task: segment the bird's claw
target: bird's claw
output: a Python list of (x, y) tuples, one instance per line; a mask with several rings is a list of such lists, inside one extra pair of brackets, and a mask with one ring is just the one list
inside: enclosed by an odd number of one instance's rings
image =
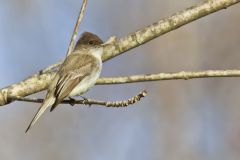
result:
[(83, 99), (82, 103), (83, 101), (83, 105), (89, 105), (90, 108), (91, 106), (90, 102), (89, 104), (89, 99), (85, 98), (87, 97), (79, 96)]

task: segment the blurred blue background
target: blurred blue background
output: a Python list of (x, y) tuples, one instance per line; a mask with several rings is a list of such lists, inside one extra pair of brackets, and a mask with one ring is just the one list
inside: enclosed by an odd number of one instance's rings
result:
[[(103, 86), (96, 86), (85, 95), (86, 97), (112, 101), (126, 99), (145, 89), (149, 92), (148, 96), (138, 103), (127, 108), (106, 108), (95, 106), (89, 107), (72, 107), (68, 105), (62, 105), (52, 113), (47, 112), (33, 129), (26, 135), (25, 130), (40, 104), (17, 102), (0, 108), (0, 159), (13, 159), (36, 160), (41, 159), (62, 160), (66, 159), (101, 160), (140, 160), (179, 159), (210, 160), (240, 159), (240, 139), (239, 78), (210, 78), (205, 79), (148, 82), (143, 83)], [(194, 71), (210, 69), (239, 69), (240, 31), (240, 6), (236, 5), (227, 9), (213, 14), (173, 31), (129, 52), (104, 63), (102, 76), (113, 76), (165, 72)], [(43, 68), (64, 58), (82, 0), (0, 0), (0, 86), (3, 87), (18, 82)], [(120, 0), (116, 1), (106, 0), (97, 1), (89, 0), (86, 13), (79, 31), (89, 31), (96, 33), (105, 40), (114, 35), (122, 37), (143, 27), (200, 2), (196, 0), (192, 0), (177, 2), (172, 0), (166, 1), (153, 0), (149, 1), (139, 0)], [(45, 92), (32, 95), (36, 97), (44, 97)]]

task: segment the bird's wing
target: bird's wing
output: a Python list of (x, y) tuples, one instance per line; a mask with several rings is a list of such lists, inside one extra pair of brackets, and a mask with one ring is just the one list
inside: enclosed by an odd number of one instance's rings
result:
[(97, 60), (94, 56), (87, 54), (77, 55), (79, 54), (71, 54), (73, 55), (69, 55), (58, 72), (60, 77), (56, 85), (55, 91), (54, 94), (56, 98), (55, 102), (52, 106), (50, 111), (52, 111), (64, 98), (68, 96), (71, 92), (83, 79), (94, 71), (98, 66), (99, 68), (99, 64)]

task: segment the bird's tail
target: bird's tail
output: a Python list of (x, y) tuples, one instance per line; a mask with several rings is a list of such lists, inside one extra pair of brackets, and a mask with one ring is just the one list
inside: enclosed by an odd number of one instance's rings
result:
[(44, 112), (47, 108), (53, 104), (54, 104), (56, 98), (54, 97), (50, 97), (46, 99), (45, 99), (43, 103), (35, 115), (28, 127), (25, 132), (26, 134), (27, 132), (36, 122)]

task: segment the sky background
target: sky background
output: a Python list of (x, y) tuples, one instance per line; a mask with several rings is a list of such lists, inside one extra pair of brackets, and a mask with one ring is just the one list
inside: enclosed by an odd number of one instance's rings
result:
[[(237, 160), (240, 156), (240, 108), (239, 93), (240, 87), (238, 78), (209, 78), (205, 79), (163, 81), (105, 86), (96, 86), (85, 95), (86, 97), (112, 101), (127, 99), (135, 95), (142, 89), (146, 89), (149, 95), (138, 103), (127, 108), (106, 108), (95, 106), (89, 107), (72, 107), (68, 105), (61, 105), (52, 113), (47, 112), (27, 135), (24, 132), (40, 104), (16, 102), (0, 108), (0, 159), (39, 160), (45, 159), (58, 160), (70, 159), (75, 160), (81, 159), (86, 160), (157, 160), (161, 159), (172, 160), (184, 159), (195, 160)], [(212, 69), (239, 69), (240, 34), (240, 4), (234, 6), (193, 22), (113, 59), (105, 63), (103, 67), (102, 76), (117, 76), (166, 72), (193, 71)], [(43, 68), (64, 58), (82, 1), (78, 0), (0, 0), (0, 86), (3, 87), (18, 82)], [(148, 1), (140, 0), (120, 0), (116, 1), (106, 0), (97, 1), (89, 0), (86, 13), (80, 28), (80, 34), (84, 31), (94, 32), (105, 41), (111, 36), (115, 35), (120, 38), (150, 24), (200, 2), (199, 0), (192, 0), (177, 2), (172, 0), (166, 1), (152, 0)], [(44, 97), (45, 91), (32, 96), (35, 97)]]

